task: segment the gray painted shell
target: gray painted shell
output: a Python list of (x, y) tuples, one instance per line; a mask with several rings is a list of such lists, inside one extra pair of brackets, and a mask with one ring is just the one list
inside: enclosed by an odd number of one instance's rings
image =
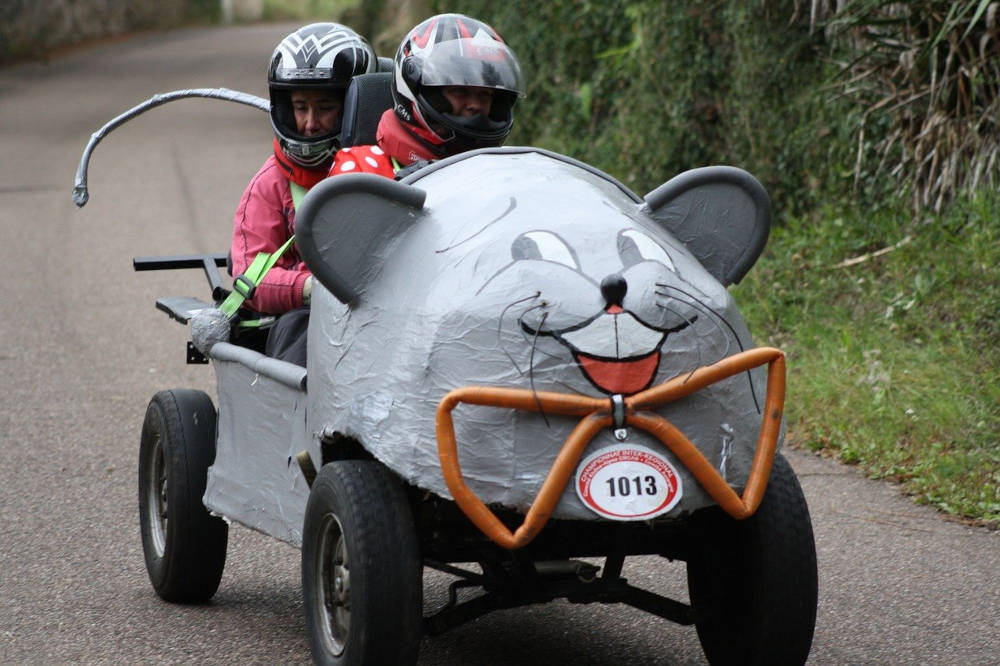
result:
[[(536, 149), (481, 150), (435, 164), (398, 183), (373, 176), (337, 176), (316, 186), (299, 207), (297, 237), (301, 253), (322, 286), (314, 291), (309, 336), (308, 432), (337, 431), (354, 438), (410, 483), (450, 498), (439, 467), (434, 418), (438, 401), (451, 390), (473, 384), (600, 396), (633, 393), (754, 346), (744, 322), (723, 283), (740, 278), (753, 263), (766, 241), (769, 207), (764, 189), (748, 173), (728, 167), (712, 167), (663, 194), (667, 184), (643, 200), (608, 175), (571, 159)], [(576, 418), (462, 405), (454, 413), (460, 460), (467, 485), (486, 502), (527, 510)], [(661, 410), (739, 489), (744, 484), (760, 426), (765, 374), (761, 369), (720, 382)], [(683, 469), (684, 496), (671, 516), (713, 503)], [(569, 488), (556, 509), (555, 518), (597, 519)], [(627, 442), (656, 450), (681, 467), (661, 443), (632, 428)], [(608, 430), (592, 442), (586, 454), (618, 443)], [(676, 239), (670, 229), (682, 229), (686, 242)]]

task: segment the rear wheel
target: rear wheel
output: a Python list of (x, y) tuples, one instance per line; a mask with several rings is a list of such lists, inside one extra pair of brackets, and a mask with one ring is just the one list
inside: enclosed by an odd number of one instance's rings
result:
[(775, 458), (766, 493), (756, 513), (746, 520), (737, 521), (715, 509), (699, 515), (700, 542), (688, 563), (689, 588), (699, 638), (709, 662), (714, 666), (733, 664), (790, 665), (805, 663), (811, 647), (817, 609), (817, 571), (815, 545), (806, 501), (793, 470), (779, 453)]
[(329, 463), (322, 468), (312, 486), (305, 514), (302, 554), (302, 584), (307, 627), (313, 658), (317, 664), (357, 665), (411, 664), (416, 662), (422, 624), (422, 566), (414, 521), (403, 486), (382, 465), (373, 461), (344, 460)]
[(150, 580), (157, 594), (165, 600), (175, 602), (201, 602), (210, 599), (218, 589), (225, 562), (229, 527), (221, 518), (211, 516), (202, 503), (209, 468), (215, 456), (216, 414), (211, 398), (201, 391), (179, 389), (155, 393), (148, 406), (141, 434), (138, 488), (141, 535), (145, 560)]

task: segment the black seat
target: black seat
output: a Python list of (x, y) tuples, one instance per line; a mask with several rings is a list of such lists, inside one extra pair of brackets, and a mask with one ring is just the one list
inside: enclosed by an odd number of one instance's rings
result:
[(355, 76), (352, 80), (346, 92), (344, 105), (341, 142), (344, 147), (375, 144), (377, 127), (382, 114), (393, 106), (391, 91), (391, 72), (377, 72)]

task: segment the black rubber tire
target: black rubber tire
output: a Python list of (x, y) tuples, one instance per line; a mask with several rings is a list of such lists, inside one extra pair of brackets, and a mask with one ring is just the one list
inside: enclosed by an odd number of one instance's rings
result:
[(384, 467), (375, 461), (343, 460), (324, 464), (311, 488), (304, 521), (301, 569), (306, 623), (314, 663), (326, 665), (403, 665), (416, 663), (422, 629), (422, 566), (414, 519), (402, 484)]
[(163, 600), (181, 603), (207, 602), (217, 591), (225, 564), (228, 536), (228, 524), (220, 518), (212, 516), (203, 505), (208, 469), (215, 457), (217, 415), (210, 397), (201, 391), (178, 389), (156, 393), (148, 405), (142, 429), (140, 445), (138, 491), (141, 534), (146, 567), (154, 590)]
[(780, 453), (775, 459), (765, 496), (756, 513), (748, 519), (738, 522), (714, 508), (697, 515), (700, 537), (687, 566), (690, 597), (695, 614), (697, 633), (709, 663), (715, 666), (735, 664), (748, 665), (791, 666), (805, 663), (810, 650), (815, 626), (818, 589), (815, 544), (807, 504), (795, 474)]

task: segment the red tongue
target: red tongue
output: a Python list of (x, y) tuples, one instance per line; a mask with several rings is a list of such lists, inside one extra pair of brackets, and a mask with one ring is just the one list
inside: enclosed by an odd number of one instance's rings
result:
[(623, 361), (605, 361), (579, 354), (576, 358), (586, 374), (597, 387), (610, 394), (618, 394), (629, 395), (639, 392), (649, 385), (658, 367), (659, 359), (659, 350), (642, 357)]

